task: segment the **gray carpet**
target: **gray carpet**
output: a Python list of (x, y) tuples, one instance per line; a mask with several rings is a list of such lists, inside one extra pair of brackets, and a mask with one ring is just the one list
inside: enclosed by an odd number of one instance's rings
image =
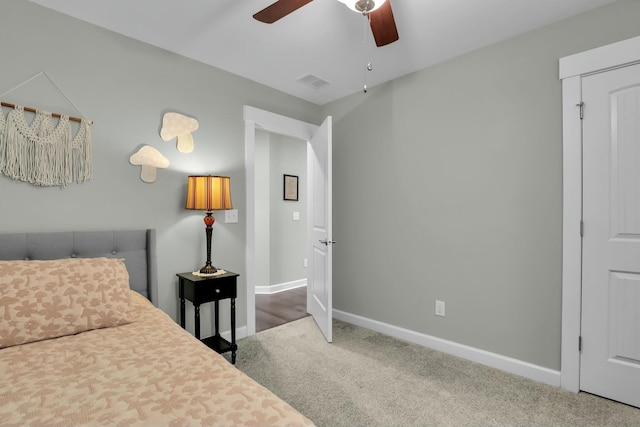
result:
[(640, 409), (635, 408), (584, 393), (576, 394), (412, 344), (366, 329), (334, 320), (334, 344), (327, 344), (311, 318), (307, 317), (257, 334), (239, 341), (236, 366), (308, 417), (318, 426), (551, 426), (640, 426)]

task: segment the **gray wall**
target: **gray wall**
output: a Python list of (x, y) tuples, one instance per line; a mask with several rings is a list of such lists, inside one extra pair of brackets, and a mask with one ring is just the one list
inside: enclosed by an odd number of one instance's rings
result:
[[(61, 188), (40, 188), (0, 176), (0, 232), (24, 231), (117, 229), (154, 227), (158, 230), (159, 279), (159, 306), (175, 319), (177, 312), (176, 273), (195, 270), (204, 265), (206, 255), (203, 213), (184, 210), (187, 175), (207, 173), (229, 175), (234, 206), (239, 210), (239, 224), (225, 224), (223, 212), (217, 213), (213, 236), (212, 255), (214, 265), (240, 273), (237, 319), (239, 327), (246, 324), (245, 247), (245, 197), (243, 104), (249, 105), (312, 123), (320, 123), (319, 107), (242, 78), (51, 11), (26, 1), (0, 0), (0, 55), (3, 65), (0, 80), (0, 93), (4, 93), (39, 72), (45, 71), (85, 115), (92, 120), (94, 176), (89, 183)], [(193, 134), (196, 146), (194, 153), (184, 154), (177, 152), (174, 141), (165, 143), (159, 136), (162, 115), (168, 111), (177, 111), (198, 118), (201, 127)], [(128, 158), (140, 144), (149, 144), (159, 149), (172, 162), (168, 169), (159, 170), (157, 183), (147, 184), (140, 180), (140, 168), (129, 165)], [(3, 97), (3, 101), (39, 108), (58, 103), (68, 106), (65, 111), (55, 111), (76, 116), (80, 114), (62, 100), (52, 100), (50, 96), (57, 96), (55, 89), (42, 95), (17, 91)], [(202, 306), (204, 337), (211, 332), (210, 304)], [(223, 306), (222, 328), (228, 328), (228, 305)], [(187, 326), (193, 331), (192, 309), (188, 303)]]
[[(306, 270), (303, 266), (303, 260), (307, 257), (306, 250), (306, 211), (306, 157), (307, 143), (298, 139), (258, 130), (256, 134), (255, 154), (256, 184), (256, 286), (273, 286), (306, 278)], [(283, 174), (299, 175), (299, 198), (297, 202), (283, 200)], [(293, 211), (300, 213), (300, 220), (293, 220)]]
[[(293, 138), (280, 135), (271, 135), (271, 214), (270, 281), (271, 285), (281, 284), (306, 278), (307, 271), (303, 266), (303, 259), (307, 257), (306, 247), (307, 237), (306, 181), (307, 159), (307, 142)], [(299, 176), (299, 186), (298, 201), (283, 201), (283, 174)], [(299, 212), (300, 220), (293, 220), (293, 212)]]
[[(561, 305), (562, 137), (561, 114), (561, 84), (558, 78), (558, 58), (640, 34), (640, 0), (620, 2), (476, 51), (353, 96), (325, 105), (324, 112), (334, 116), (334, 239), (334, 305), (336, 309), (554, 369), (560, 369)], [(446, 301), (446, 318), (434, 316), (434, 300)]]
[(270, 139), (270, 133), (265, 131), (257, 130), (255, 133), (255, 208), (256, 212), (255, 225), (255, 251), (256, 255), (255, 264), (255, 286), (269, 286), (271, 283), (270, 275), (271, 263), (270, 242), (271, 232), (271, 210), (270, 206), (271, 196), (271, 183), (270, 179), (271, 171), (270, 152), (271, 148)]

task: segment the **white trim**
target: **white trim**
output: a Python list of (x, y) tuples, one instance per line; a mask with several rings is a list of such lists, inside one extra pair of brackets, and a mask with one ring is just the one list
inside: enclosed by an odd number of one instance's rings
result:
[(244, 108), (244, 121), (254, 123), (256, 129), (260, 129), (300, 139), (306, 141), (312, 137), (318, 128), (318, 126), (277, 114), (245, 105)]
[(577, 104), (581, 102), (581, 89), (583, 76), (640, 62), (640, 36), (597, 48), (560, 59), (559, 76), (562, 81), (563, 115), (563, 244), (562, 315), (561, 366), (561, 388), (576, 392), (580, 390), (580, 354), (578, 350), (578, 338), (580, 334), (581, 310), (582, 239), (580, 235), (580, 221), (582, 217), (582, 125)]
[(256, 252), (255, 245), (255, 220), (256, 216), (255, 205), (255, 130), (259, 129), (297, 138), (307, 142), (316, 131), (318, 126), (245, 105), (243, 109), (243, 115), (245, 123), (245, 166), (246, 188), (246, 234), (246, 283), (247, 305), (246, 309), (247, 321), (246, 332), (247, 336), (255, 335), (255, 256)]
[[(247, 327), (245, 326), (241, 326), (243, 327), (236, 328), (236, 342), (241, 339), (247, 337)], [(228, 331), (223, 331), (219, 334), (227, 340), (231, 341), (231, 335), (230, 330)]]
[(573, 77), (562, 81), (563, 95), (563, 232), (562, 307), (561, 370), (561, 385), (563, 389), (575, 392), (579, 392), (579, 380), (580, 354), (578, 348), (578, 341), (580, 334), (581, 293), (582, 251), (582, 239), (580, 233), (580, 222), (582, 218), (582, 126), (580, 118), (579, 108), (576, 104), (581, 103), (581, 77)]
[(261, 286), (255, 286), (255, 294), (274, 294), (307, 286), (307, 278), (294, 281), (286, 282), (278, 284), (273, 285)]
[(579, 76), (629, 64), (639, 61), (638, 53), (640, 50), (640, 36), (614, 43), (569, 56), (560, 59), (559, 66), (559, 75), (560, 79)]
[(516, 359), (446, 340), (413, 331), (334, 309), (333, 314), (334, 318), (343, 321), (378, 332), (425, 347), (498, 369), (533, 380), (554, 386), (560, 386), (560, 372)]
[(255, 269), (256, 238), (255, 221), (255, 148), (255, 135), (256, 123), (247, 118), (245, 106), (245, 166), (246, 188), (246, 261), (245, 271), (246, 289), (246, 297), (247, 305), (246, 309), (247, 321), (247, 334), (251, 335), (255, 334), (255, 298), (254, 283), (256, 274)]

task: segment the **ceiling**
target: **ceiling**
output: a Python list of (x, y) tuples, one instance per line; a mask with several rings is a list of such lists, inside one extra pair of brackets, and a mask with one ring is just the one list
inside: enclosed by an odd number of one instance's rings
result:
[[(481, 47), (609, 3), (615, 0), (391, 0), (400, 40), (381, 48), (376, 47), (364, 17), (336, 0), (315, 0), (273, 24), (264, 24), (253, 19), (252, 15), (276, 0), (30, 0), (36, 3), (88, 22), (236, 74), (319, 105), (363, 90), (365, 84), (371, 87)], [(329, 83), (319, 88), (300, 82), (300, 78), (310, 75)], [(372, 71), (367, 71), (367, 63), (372, 64)]]

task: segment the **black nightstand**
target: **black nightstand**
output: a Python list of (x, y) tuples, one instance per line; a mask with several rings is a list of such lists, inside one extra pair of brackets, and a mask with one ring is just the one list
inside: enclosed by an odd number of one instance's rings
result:
[[(237, 280), (238, 274), (228, 271), (221, 275), (209, 277), (196, 276), (191, 273), (180, 273), (176, 275), (179, 279), (180, 323), (181, 327), (185, 328), (185, 298), (193, 303), (195, 314), (195, 337), (200, 339), (200, 307), (202, 303), (214, 302), (215, 314), (215, 335), (200, 340), (205, 344), (219, 353), (232, 352), (232, 363), (235, 364), (237, 346), (235, 342), (235, 301), (237, 294)], [(219, 300), (230, 298), (231, 310), (231, 338), (230, 342), (220, 336), (219, 329)]]

